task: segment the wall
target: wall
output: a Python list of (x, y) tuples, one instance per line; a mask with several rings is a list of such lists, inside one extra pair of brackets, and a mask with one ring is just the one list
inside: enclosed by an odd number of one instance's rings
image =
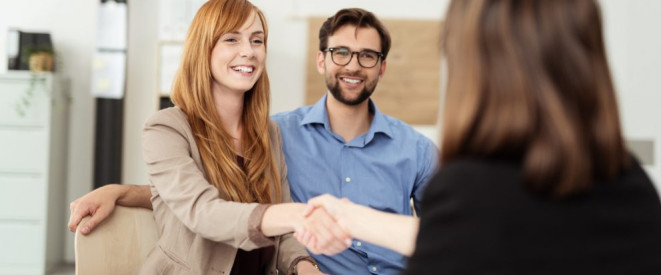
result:
[(658, 15), (661, 10), (661, 1), (649, 0), (622, 1), (618, 0), (601, 0), (608, 56), (617, 90), (620, 110), (620, 114), (626, 138), (641, 140), (650, 140), (654, 142), (654, 153), (655, 165), (644, 166), (646, 170), (655, 181), (657, 190), (661, 190), (661, 123), (657, 120), (661, 115), (661, 80), (659, 76), (661, 72), (661, 37), (657, 28), (661, 25), (661, 19)]

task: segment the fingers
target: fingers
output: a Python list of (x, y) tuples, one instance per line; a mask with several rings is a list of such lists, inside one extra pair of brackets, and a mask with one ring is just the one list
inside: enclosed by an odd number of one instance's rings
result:
[(81, 231), (84, 235), (86, 235), (93, 231), (95, 227), (108, 217), (109, 215), (112, 211), (112, 209), (108, 207), (99, 207), (95, 212), (91, 214), (92, 216), (91, 218), (81, 224), (80, 226), (82, 226)]
[(70, 217), (68, 225), (68, 227), (71, 232), (75, 232), (81, 220), (86, 216), (90, 214), (90, 212), (88, 208), (86, 208), (80, 207), (80, 204), (78, 200), (74, 201), (70, 204)]
[(297, 234), (297, 239), (309, 248), (313, 253), (331, 255), (339, 253), (347, 248), (351, 244), (351, 240), (348, 235), (344, 232), (330, 215), (322, 208), (318, 208), (305, 220), (305, 231), (300, 234)]

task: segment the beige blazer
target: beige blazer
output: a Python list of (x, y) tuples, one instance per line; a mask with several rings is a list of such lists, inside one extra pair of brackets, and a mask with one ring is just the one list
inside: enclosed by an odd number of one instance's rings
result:
[[(229, 275), (235, 259), (237, 249), (250, 250), (271, 245), (275, 246), (276, 252), (266, 274), (292, 274), (294, 264), (303, 258), (309, 258), (303, 246), (289, 234), (273, 238), (265, 237), (258, 228), (260, 222), (267, 205), (260, 205), (256, 203), (240, 203), (224, 200), (225, 196), (206, 180), (204, 169), (199, 151), (186, 116), (180, 108), (175, 107), (159, 111), (148, 119), (143, 130), (143, 156), (148, 168), (152, 196), (151, 200), (160, 235), (157, 244), (147, 257), (140, 274), (222, 274)], [(271, 121), (270, 128), (272, 147), (272, 154), (281, 169), (282, 199), (286, 202), (291, 201), (282, 147), (281, 136), (277, 124)]]

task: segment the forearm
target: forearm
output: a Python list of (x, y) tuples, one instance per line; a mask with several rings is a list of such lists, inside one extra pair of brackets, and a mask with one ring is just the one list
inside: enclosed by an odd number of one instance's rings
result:
[(121, 206), (138, 207), (152, 209), (152, 205), (150, 200), (151, 194), (150, 189), (148, 185), (125, 185), (114, 184), (110, 185), (107, 185), (111, 193), (117, 198), (116, 203)]
[(416, 237), (419, 229), (419, 219), (414, 217), (383, 212), (372, 209), (361, 205), (351, 204), (352, 205), (347, 212), (347, 229), (353, 237), (391, 249), (401, 254), (408, 256), (412, 255), (415, 248)]
[(303, 216), (302, 214), (305, 208), (305, 204), (295, 203), (284, 203), (282, 204), (276, 204), (269, 207), (262, 217), (261, 228), (262, 233), (267, 236), (274, 236), (281, 235), (292, 232), (303, 224)]

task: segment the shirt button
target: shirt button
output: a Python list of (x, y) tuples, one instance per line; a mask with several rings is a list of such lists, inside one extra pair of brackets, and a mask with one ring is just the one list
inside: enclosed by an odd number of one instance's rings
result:
[(359, 240), (356, 244), (358, 247), (362, 246), (362, 244)]
[(345, 182), (349, 183), (351, 180), (351, 178), (350, 177), (346, 177), (345, 180)]

